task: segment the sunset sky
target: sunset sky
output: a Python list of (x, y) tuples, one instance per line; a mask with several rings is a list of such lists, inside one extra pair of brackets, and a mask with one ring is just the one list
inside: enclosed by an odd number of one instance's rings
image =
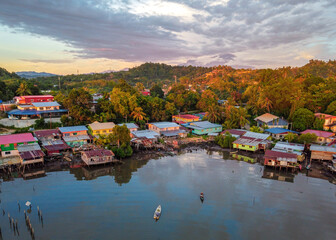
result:
[(89, 0), (0, 0), (0, 66), (10, 71), (42, 71), (59, 74), (99, 72), (110, 70), (118, 70), (139, 65), (145, 62), (160, 62), (177, 65), (213, 66), (220, 65), (229, 65), (235, 67), (250, 67), (257, 68), (289, 66), (300, 66), (306, 64), (312, 58), (325, 60), (336, 59), (336, 0), (235, 0), (220, 0), (216, 1), (206, 0)]

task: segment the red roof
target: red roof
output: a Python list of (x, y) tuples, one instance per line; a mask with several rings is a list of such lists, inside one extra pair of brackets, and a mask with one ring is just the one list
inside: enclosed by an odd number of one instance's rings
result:
[(20, 157), (25, 160), (27, 160), (39, 158), (43, 157), (44, 155), (43, 151), (39, 150), (31, 150), (33, 151), (20, 152)]
[(297, 156), (297, 155), (293, 153), (289, 153), (276, 151), (270, 150), (266, 150), (264, 157), (267, 158), (275, 159), (280, 158), (295, 158), (296, 160)]
[(335, 133), (325, 131), (315, 130), (308, 129), (300, 133), (302, 134), (311, 133), (309, 134), (314, 134), (318, 137), (322, 137), (327, 138), (335, 135)]
[(246, 132), (247, 131), (232, 129), (227, 129), (229, 130), (225, 130), (221, 133), (226, 134), (224, 133), (228, 132), (232, 135), (237, 135), (241, 136), (245, 134)]
[(181, 124), (185, 124), (187, 122), (181, 121), (175, 121), (176, 123)]
[(142, 93), (141, 91), (142, 95), (146, 96), (150, 96), (150, 91), (142, 91)]
[(81, 152), (86, 155), (87, 155), (88, 159), (89, 158), (97, 156), (101, 157), (106, 156), (114, 156), (114, 153), (112, 151), (104, 149), (96, 149), (98, 150), (93, 150), (85, 151)]
[(53, 96), (51, 95), (29, 95), (25, 96), (21, 96), (21, 98), (29, 99), (34, 98), (53, 98)]
[(42, 138), (53, 137), (58, 135), (60, 136), (61, 134), (58, 129), (50, 129), (48, 130), (40, 130), (34, 131), (34, 135), (38, 138)]
[(70, 149), (71, 147), (64, 143), (63, 144), (47, 145), (42, 146), (49, 152), (52, 151), (57, 151)]
[(21, 143), (32, 142), (36, 142), (36, 140), (31, 133), (22, 133), (20, 134), (16, 134), (4, 135), (0, 136), (0, 145), (4, 144)]

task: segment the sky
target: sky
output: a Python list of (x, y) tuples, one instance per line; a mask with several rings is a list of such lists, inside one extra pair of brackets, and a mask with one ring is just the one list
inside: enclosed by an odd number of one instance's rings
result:
[(275, 68), (285, 66), (302, 66), (311, 59), (334, 60), (336, 55), (336, 0), (179, 0), (25, 0), (0, 0), (0, 66), (10, 71), (33, 71), (60, 74), (73, 74), (119, 70), (136, 66), (146, 62), (157, 62), (178, 65), (210, 66), (227, 65), (237, 68)]

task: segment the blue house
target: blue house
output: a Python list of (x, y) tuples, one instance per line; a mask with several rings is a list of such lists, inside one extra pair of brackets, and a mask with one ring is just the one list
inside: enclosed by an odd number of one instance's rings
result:
[(285, 120), (269, 113), (266, 113), (254, 119), (256, 122), (257, 120), (257, 126), (262, 128), (265, 126), (267, 126), (269, 128), (288, 128), (288, 122)]

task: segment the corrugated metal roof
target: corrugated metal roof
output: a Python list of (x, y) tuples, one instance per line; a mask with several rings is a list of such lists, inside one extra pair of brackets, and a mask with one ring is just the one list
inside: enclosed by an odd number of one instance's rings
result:
[(88, 125), (92, 130), (97, 130), (110, 129), (114, 128), (115, 124), (112, 122), (106, 122), (102, 123), (95, 121), (97, 122), (92, 123)]
[(208, 121), (199, 121), (197, 122), (191, 122), (190, 125), (193, 125), (198, 127), (202, 129), (216, 128), (220, 127), (221, 129), (222, 125), (218, 124), (215, 124)]
[(187, 132), (184, 130), (174, 130), (172, 131), (162, 131), (161, 134), (167, 137), (178, 136), (180, 135), (178, 134), (185, 133)]
[(63, 142), (64, 143), (59, 144), (49, 145), (44, 145), (43, 147), (48, 151), (57, 151), (71, 149), (67, 144)]
[(335, 133), (324, 131), (316, 130), (308, 129), (300, 133), (302, 134), (311, 133), (309, 134), (314, 134), (318, 137), (322, 137), (327, 138), (335, 135)]
[(17, 149), (19, 152), (32, 151), (37, 150), (41, 150), (41, 148), (38, 143), (34, 143), (32, 144), (27, 144), (19, 145), (18, 144)]
[(36, 140), (31, 133), (20, 133), (22, 134), (18, 134), (2, 135), (0, 137), (0, 145), (4, 144), (19, 143), (32, 142), (36, 141)]
[(114, 156), (114, 153), (112, 151), (104, 149), (97, 149), (93, 150), (86, 151), (80, 152), (85, 155), (89, 158), (96, 157), (113, 156)]
[(258, 139), (263, 139), (263, 140), (267, 139), (270, 135), (269, 134), (257, 133), (248, 131), (242, 136), (246, 137)]
[(117, 125), (121, 126), (126, 125), (127, 128), (130, 129), (137, 128), (138, 130), (139, 126), (134, 123), (122, 123)]
[(177, 118), (192, 119), (198, 119), (201, 117), (189, 114), (183, 114), (181, 115), (174, 115), (173, 118), (175, 117), (175, 118), (179, 117)]
[(33, 132), (35, 136), (39, 139), (41, 138), (45, 138), (59, 136), (61, 135), (60, 131), (57, 129), (49, 129), (47, 130), (37, 130)]
[(19, 153), (21, 158), (24, 160), (28, 160), (40, 158), (44, 156), (45, 155), (42, 150), (31, 150), (33, 151), (29, 151), (21, 152)]
[(88, 140), (91, 138), (87, 135), (77, 135), (75, 136), (65, 136), (63, 137), (64, 141), (68, 142), (77, 141)]
[(336, 148), (332, 147), (323, 146), (317, 145), (311, 145), (310, 148), (311, 151), (316, 151), (327, 152), (336, 153)]
[(304, 149), (304, 145), (302, 144), (296, 144), (284, 142), (277, 142), (273, 148), (273, 150), (280, 151), (284, 151), (290, 153), (294, 153), (298, 155), (301, 155)]
[(272, 150), (266, 150), (264, 157), (265, 158), (270, 158), (279, 161), (296, 162), (297, 162), (297, 155), (292, 153), (281, 152)]
[(158, 128), (166, 128), (175, 127), (179, 127), (179, 125), (173, 122), (152, 122), (154, 123), (149, 123), (157, 127)]
[(9, 115), (40, 115), (44, 113), (64, 113), (69, 111), (67, 109), (63, 109), (47, 110), (40, 111), (34, 110), (23, 110), (15, 109), (8, 112), (6, 113)]
[(35, 107), (56, 107), (61, 105), (57, 102), (55, 101), (53, 102), (34, 102), (31, 104)]
[(258, 144), (265, 143), (266, 143), (266, 141), (261, 139), (250, 138), (243, 136), (242, 137), (238, 139), (233, 142), (235, 144), (245, 145), (252, 146), (258, 146)]
[(81, 125), (79, 126), (73, 126), (65, 127), (61, 127), (57, 128), (63, 133), (70, 132), (87, 131), (89, 130), (86, 127), (86, 126)]
[(60, 139), (56, 140), (45, 140), (41, 142), (43, 146), (53, 145), (64, 144), (66, 143), (62, 140)]
[(160, 135), (160, 134), (154, 131), (150, 130), (140, 130), (132, 132), (133, 135), (138, 138), (145, 137), (149, 139), (154, 139), (159, 137)]
[(27, 95), (23, 96), (19, 96), (22, 98), (51, 98), (52, 97), (53, 99), (53, 96), (51, 95)]

